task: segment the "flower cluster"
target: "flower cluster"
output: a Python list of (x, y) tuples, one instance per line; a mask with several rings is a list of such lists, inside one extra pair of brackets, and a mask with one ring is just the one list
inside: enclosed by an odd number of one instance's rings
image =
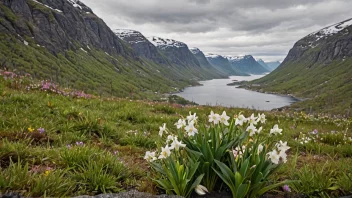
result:
[[(40, 133), (41, 134), (42, 134), (46, 131), (45, 130), (44, 128), (38, 128), (36, 131)], [(28, 132), (30, 132), (31, 133), (35, 131), (36, 130), (34, 128), (30, 127), (27, 128)]]
[(221, 115), (217, 114), (212, 111), (211, 110), (211, 114), (207, 117), (209, 117), (209, 121), (210, 123), (214, 123), (215, 125), (221, 123), (227, 126), (229, 126), (229, 122), (227, 121), (231, 118), (228, 116), (227, 116), (225, 111), (223, 111), (223, 113)]
[(287, 142), (282, 142), (281, 140), (275, 145), (277, 148), (267, 154), (269, 156), (268, 158), (275, 164), (279, 164), (280, 158), (285, 164), (287, 161), (287, 156), (286, 151), (290, 149), (290, 148), (291, 147), (287, 146)]
[[(165, 159), (171, 155), (171, 151), (173, 150), (177, 151), (181, 148), (183, 148), (187, 146), (181, 142), (183, 141), (179, 141), (177, 136), (172, 135), (168, 135), (167, 140), (166, 138), (166, 143), (165, 147), (161, 147), (161, 151), (158, 157), (157, 156), (156, 152), (147, 151), (144, 158), (146, 160), (149, 162), (152, 162), (158, 159)], [(160, 127), (159, 135), (162, 137), (163, 133), (167, 131), (166, 125), (164, 122), (163, 126)]]
[[(198, 116), (197, 118), (196, 113), (192, 114), (193, 113), (189, 112), (189, 115), (186, 120), (184, 119), (179, 119), (175, 124), (178, 130), (179, 129), (184, 129), (188, 136), (193, 136), (198, 133), (198, 129), (195, 126), (196, 122), (197, 124)], [(160, 136), (160, 131), (159, 134)]]

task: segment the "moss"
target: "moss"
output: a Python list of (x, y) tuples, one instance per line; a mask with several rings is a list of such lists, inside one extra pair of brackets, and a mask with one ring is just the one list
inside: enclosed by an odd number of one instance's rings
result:
[(11, 9), (4, 5), (0, 3), (0, 9), (4, 12), (6, 19), (7, 19), (13, 23), (15, 23), (17, 21), (18, 17), (13, 13)]

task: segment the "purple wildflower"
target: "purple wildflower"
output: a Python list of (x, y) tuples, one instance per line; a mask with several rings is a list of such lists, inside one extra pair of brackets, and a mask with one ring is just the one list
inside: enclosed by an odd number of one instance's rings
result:
[(37, 131), (41, 134), (45, 132), (45, 129), (43, 128), (38, 128)]
[(82, 142), (76, 142), (76, 145), (79, 146), (83, 146), (85, 144)]
[(71, 144), (68, 144), (66, 147), (69, 149), (73, 148), (72, 147)]
[(291, 192), (291, 190), (289, 186), (288, 185), (284, 185), (283, 188), (284, 191), (287, 192)]

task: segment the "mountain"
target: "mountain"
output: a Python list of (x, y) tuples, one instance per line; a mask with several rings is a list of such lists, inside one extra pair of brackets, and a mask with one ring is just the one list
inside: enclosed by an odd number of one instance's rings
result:
[[(123, 32), (118, 36), (88, 7), (80, 1), (76, 0), (5, 0), (0, 2), (0, 68), (10, 70), (20, 74), (29, 73), (35, 79), (48, 79), (61, 85), (100, 95), (109, 95), (121, 97), (144, 98), (156, 99), (161, 98), (154, 93), (169, 93), (194, 83), (194, 81), (202, 79), (209, 79), (220, 76), (203, 70), (197, 60), (187, 48), (177, 59), (181, 65), (172, 64), (162, 52), (165, 51), (157, 49), (148, 43), (133, 45), (132, 40), (144, 39), (141, 35), (136, 33), (129, 35), (122, 36)], [(192, 64), (192, 68), (182, 66)]]
[(265, 63), (271, 70), (272, 71), (276, 69), (281, 63), (278, 61), (274, 62), (265, 62)]
[(212, 54), (208, 54), (206, 55), (205, 55), (207, 59), (212, 66), (223, 73), (230, 75), (249, 75), (247, 74), (242, 72), (236, 69), (232, 68), (231, 64), (227, 59), (220, 55)]
[(225, 58), (227, 58), (231, 64), (232, 68), (236, 69), (242, 72), (249, 74), (263, 74), (269, 72), (269, 70), (264, 68), (264, 67), (257, 62), (251, 55), (247, 55), (243, 56), (225, 56)]
[(257, 63), (258, 63), (267, 70), (271, 72), (273, 69), (268, 66), (262, 59), (258, 59), (257, 61), (256, 59)]
[(256, 89), (287, 94), (292, 94), (299, 97), (308, 99), (295, 104), (291, 107), (309, 111), (338, 113), (347, 115), (351, 115), (352, 99), (352, 18), (344, 21), (322, 29), (308, 35), (295, 43), (293, 47), (289, 52), (286, 58), (278, 68), (268, 75), (258, 80), (251, 82), (260, 85)]
[(169, 60), (173, 63), (177, 65), (188, 66), (195, 66), (200, 67), (200, 63), (198, 61), (190, 51), (188, 47), (185, 43), (171, 39), (166, 39), (153, 36), (155, 37), (148, 37), (148, 40), (155, 46), (164, 53)]
[(218, 70), (213, 66), (211, 65), (207, 59), (202, 51), (198, 48), (190, 48), (191, 53), (195, 56), (198, 61), (203, 69), (209, 71), (209, 72), (218, 74), (222, 77), (226, 77), (230, 74), (222, 72)]
[(114, 31), (114, 32), (120, 39), (125, 41), (130, 44), (134, 51), (141, 57), (143, 57), (151, 60), (157, 63), (162, 64), (168, 64), (168, 60), (160, 54), (157, 48), (145, 37), (139, 32), (134, 30), (121, 29), (112, 30)]

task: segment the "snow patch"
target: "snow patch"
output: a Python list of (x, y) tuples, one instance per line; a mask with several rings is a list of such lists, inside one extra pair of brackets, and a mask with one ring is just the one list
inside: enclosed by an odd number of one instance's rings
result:
[(79, 49), (86, 53), (89, 53), (87, 51), (82, 48)]
[(226, 55), (228, 56), (223, 56), (231, 62), (237, 62), (245, 58), (245, 56), (236, 56)]
[(81, 2), (78, 0), (67, 0), (68, 2), (72, 4), (75, 8), (78, 8), (82, 10), (82, 6), (81, 6), (77, 3)]
[(146, 38), (139, 32), (134, 30), (124, 29), (116, 29), (112, 31), (121, 39), (131, 44), (142, 43), (147, 42)]
[(24, 40), (23, 43), (24, 41), (24, 45), (28, 46), (30, 44), (28, 42)]
[(320, 40), (320, 39), (337, 33), (352, 25), (352, 18), (345, 21), (335, 24), (331, 26), (329, 26), (318, 31), (312, 33), (307, 36), (314, 36), (316, 37), (316, 41)]
[(188, 49), (194, 54), (197, 54), (201, 52), (199, 49), (200, 48), (193, 47)]
[(152, 36), (154, 37), (147, 37), (148, 40), (155, 46), (159, 48), (164, 49), (171, 47), (182, 48), (188, 46), (185, 43), (171, 39), (165, 39), (158, 37)]
[(206, 54), (205, 57), (208, 58), (213, 58), (211, 59), (217, 58), (222, 56), (214, 54), (208, 53), (210, 54)]
[(87, 47), (90, 51), (91, 49), (88, 44)]

